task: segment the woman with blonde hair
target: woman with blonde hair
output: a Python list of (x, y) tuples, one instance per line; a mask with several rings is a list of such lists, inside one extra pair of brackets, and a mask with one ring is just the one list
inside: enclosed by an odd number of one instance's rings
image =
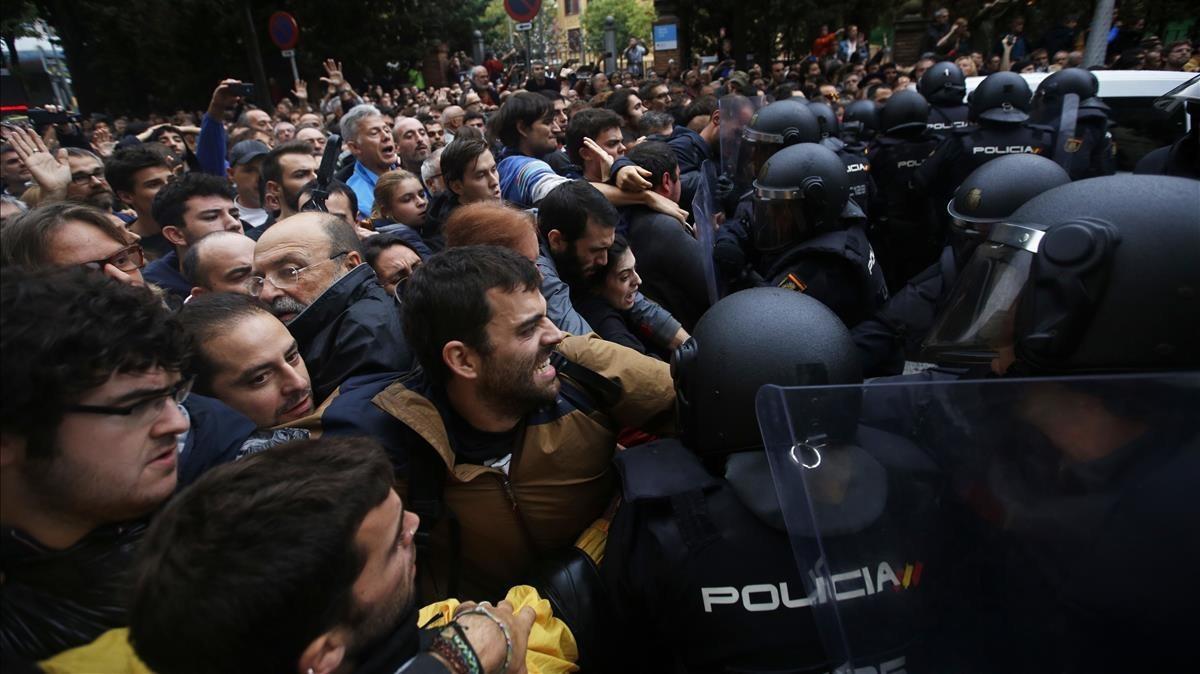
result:
[(428, 201), (424, 187), (417, 176), (403, 169), (395, 169), (385, 173), (379, 177), (374, 190), (374, 207), (371, 215), (376, 231), (385, 231), (380, 228), (398, 224), (420, 231), (424, 225)]

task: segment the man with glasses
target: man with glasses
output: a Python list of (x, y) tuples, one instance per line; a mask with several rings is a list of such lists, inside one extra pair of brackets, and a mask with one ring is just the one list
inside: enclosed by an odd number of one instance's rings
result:
[(664, 112), (671, 106), (672, 101), (669, 87), (665, 82), (659, 81), (652, 81), (642, 86), (639, 91), (639, 96), (649, 111)]
[(0, 589), (4, 610), (0, 625), (0, 649), (6, 658), (36, 660), (90, 641), (105, 630), (125, 624), (129, 580), (125, 572), (146, 529), (146, 520), (181, 485), (215, 463), (233, 459), (254, 425), (215, 400), (187, 400), (191, 381), (184, 377), (189, 351), (183, 330), (154, 293), (81, 269), (31, 269), (8, 265), (0, 274), (0, 353), (3, 394), (0, 398), (0, 514), (3, 580)]
[(189, 173), (158, 191), (153, 206), (153, 215), (162, 227), (163, 236), (174, 245), (174, 251), (150, 264), (145, 273), (146, 279), (183, 301), (191, 292), (194, 284), (182, 274), (182, 261), (190, 247), (207, 234), (220, 231), (243, 233), (239, 210), (234, 201), (234, 191), (224, 179), (201, 173)]
[(100, 158), (88, 150), (72, 147), (62, 149), (56, 154), (50, 153), (41, 137), (31, 129), (23, 128), (6, 129), (11, 148), (23, 166), (27, 166), (31, 176), (39, 189), (39, 204), (45, 204), (65, 200), (88, 204), (110, 212), (114, 203), (114, 195), (105, 175), (105, 168)]
[(145, 266), (145, 255), (135, 236), (116, 223), (110, 215), (92, 207), (71, 202), (58, 202), (33, 209), (10, 222), (0, 232), (0, 258), (7, 265), (35, 268), (84, 266), (125, 284), (140, 286), (146, 285), (140, 270)]
[(364, 264), (362, 247), (353, 227), (338, 217), (325, 213), (303, 213), (280, 221), (262, 235), (255, 247), (251, 294), (266, 303), (273, 314), (286, 324), (297, 341), (312, 378), (315, 399), (322, 400), (351, 375), (409, 370), (413, 356), (404, 340), (397, 300), (381, 287), (371, 266)]

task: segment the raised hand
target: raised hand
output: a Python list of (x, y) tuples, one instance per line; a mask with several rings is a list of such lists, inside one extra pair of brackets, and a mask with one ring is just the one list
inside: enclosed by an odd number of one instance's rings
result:
[(243, 84), (240, 80), (227, 78), (221, 81), (215, 89), (212, 95), (207, 113), (212, 119), (222, 120), (226, 111), (237, 104), (240, 96), (235, 93), (231, 90), (231, 86)]
[(11, 132), (8, 137), (9, 142), (16, 151), (18, 156), (26, 166), (41, 189), (43, 201), (65, 198), (67, 187), (71, 180), (71, 172), (66, 149), (59, 149), (55, 155), (49, 151), (43, 139), (32, 129), (22, 127), (10, 128)]
[(320, 81), (336, 88), (341, 88), (345, 83), (343, 72), (342, 64), (329, 57), (324, 61), (323, 66), (326, 72), (326, 77), (321, 77)]
[(601, 172), (601, 182), (607, 182), (614, 160), (611, 156), (600, 147), (593, 139), (584, 137), (584, 145), (595, 154), (602, 161)]

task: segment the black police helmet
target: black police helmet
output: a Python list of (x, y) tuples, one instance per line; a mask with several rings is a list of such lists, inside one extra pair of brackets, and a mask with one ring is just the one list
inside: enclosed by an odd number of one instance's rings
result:
[(856, 131), (860, 138), (872, 135), (880, 129), (879, 108), (873, 101), (865, 100), (856, 100), (845, 107), (842, 122), (843, 132)]
[(1016, 210), (1037, 195), (1070, 182), (1070, 176), (1059, 164), (1045, 157), (1032, 154), (1014, 154), (1001, 156), (980, 166), (967, 176), (957, 189), (946, 209), (953, 218), (966, 223), (984, 225), (1008, 219)]
[[(817, 143), (803, 143), (782, 149), (768, 159), (754, 182), (757, 198), (764, 199), (778, 198), (784, 201), (799, 201), (808, 220), (807, 225), (812, 231), (840, 229), (840, 218), (850, 198), (850, 183), (844, 162), (835, 152)], [(785, 192), (796, 192), (792, 196)]]
[(973, 120), (984, 120), (1003, 123), (1017, 123), (1026, 121), (1029, 117), (1032, 93), (1025, 79), (1017, 73), (1002, 71), (987, 76), (969, 96), (969, 117)]
[(1071, 182), (1035, 197), (1013, 214), (1011, 221), (1044, 231), (1016, 312), (1013, 335), (1016, 358), (1029, 371), (1044, 373), (1200, 369), (1200, 267), (1194, 259), (1200, 248), (1200, 183), (1186, 178), (1144, 175), (1121, 175)]
[[(713, 456), (758, 449), (763, 446), (755, 411), (755, 395), (763, 385), (808, 386), (861, 383), (861, 369), (850, 333), (833, 312), (810, 296), (778, 288), (756, 288), (729, 295), (710, 308), (698, 322), (690, 340), (676, 350), (671, 363), (675, 382), (678, 419), (684, 444), (699, 454)], [(827, 413), (856, 420), (858, 410), (839, 405)], [(845, 419), (837, 426), (847, 426)]]
[(880, 126), (885, 134), (893, 135), (898, 133), (911, 132), (925, 129), (928, 121), (930, 106), (923, 96), (917, 92), (906, 89), (895, 93), (886, 101), (880, 113)]
[(1037, 88), (1036, 97), (1040, 104), (1059, 106), (1064, 96), (1068, 94), (1075, 94), (1082, 100), (1090, 99), (1096, 96), (1099, 90), (1099, 83), (1095, 74), (1085, 69), (1072, 67), (1063, 69), (1051, 74), (1042, 81)]
[(747, 139), (762, 142), (773, 136), (779, 136), (777, 140), (773, 139), (766, 142), (778, 142), (785, 146), (819, 141), (821, 134), (817, 120), (802, 102), (789, 99), (772, 103), (758, 110), (751, 119), (744, 132)]
[(807, 104), (808, 109), (816, 118), (819, 126), (821, 137), (838, 137), (840, 133), (840, 126), (835, 112), (829, 104), (822, 101), (814, 101)]
[(935, 105), (961, 105), (966, 90), (964, 73), (955, 63), (948, 61), (942, 61), (927, 69), (918, 82), (918, 92)]

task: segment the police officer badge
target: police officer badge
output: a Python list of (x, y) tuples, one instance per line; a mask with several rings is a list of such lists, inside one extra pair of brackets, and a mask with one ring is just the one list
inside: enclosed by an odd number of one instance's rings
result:
[(1078, 151), (1082, 145), (1082, 138), (1068, 138), (1065, 143), (1065, 151), (1069, 153), (1073, 153)]
[(967, 193), (965, 206), (967, 210), (972, 211), (977, 210), (981, 202), (982, 192), (980, 188), (973, 188)]

